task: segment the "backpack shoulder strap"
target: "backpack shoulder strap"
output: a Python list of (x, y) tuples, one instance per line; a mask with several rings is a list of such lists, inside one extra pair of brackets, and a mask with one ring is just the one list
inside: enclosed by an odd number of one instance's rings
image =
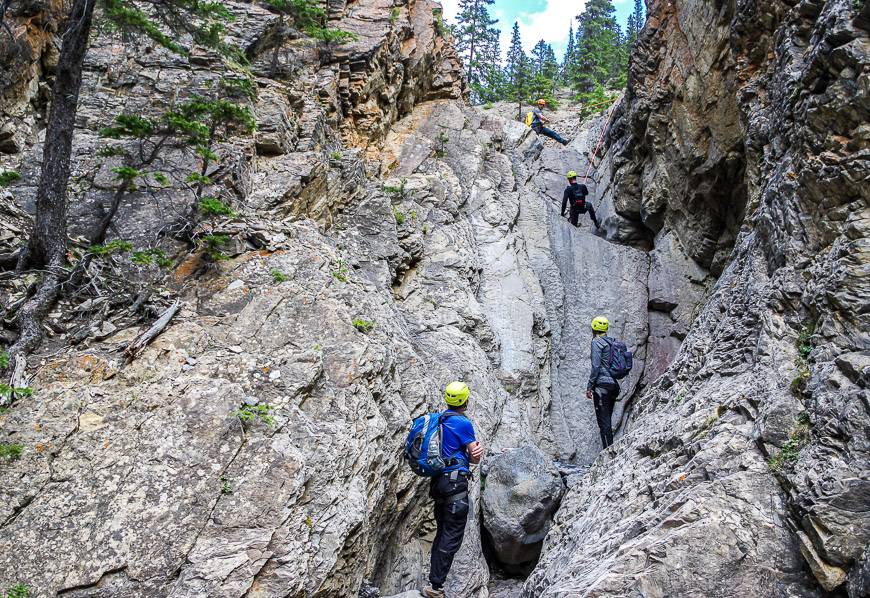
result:
[(603, 339), (607, 347), (608, 351), (608, 357), (606, 362), (608, 371), (610, 374), (610, 369), (612, 365), (613, 360), (614, 348), (614, 340), (609, 337), (605, 336), (601, 338)]
[(437, 432), (440, 450), (443, 451), (443, 423), (450, 418), (455, 416), (459, 416), (460, 414), (448, 410), (443, 412), (439, 415)]

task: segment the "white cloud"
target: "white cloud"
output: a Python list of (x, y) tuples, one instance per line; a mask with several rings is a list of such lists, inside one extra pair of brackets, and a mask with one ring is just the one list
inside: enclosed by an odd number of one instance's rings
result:
[[(548, 0), (546, 8), (542, 12), (528, 13), (519, 12), (516, 19), (520, 26), (520, 32), (526, 51), (530, 51), (538, 41), (543, 40), (552, 45), (559, 57), (564, 51), (569, 27), (576, 24), (575, 17), (583, 11), (585, 6), (585, 0)], [(509, 40), (510, 31), (508, 31), (508, 44)]]
[(442, 7), (444, 16), (450, 20), (451, 22), (454, 21), (459, 12), (459, 0), (439, 0)]

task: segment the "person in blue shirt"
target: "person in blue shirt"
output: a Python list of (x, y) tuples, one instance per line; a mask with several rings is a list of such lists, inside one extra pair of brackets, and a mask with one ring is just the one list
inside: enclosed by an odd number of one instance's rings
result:
[(431, 479), (430, 496), (435, 502), (434, 512), (437, 529), (431, 552), (429, 580), (430, 584), (423, 592), (427, 598), (445, 598), (443, 587), (455, 556), (462, 543), (470, 505), (468, 495), (468, 480), (471, 476), (470, 465), (480, 463), (483, 453), (483, 447), (477, 439), (471, 421), (465, 416), (470, 392), (466, 383), (457, 381), (449, 383), (445, 390), (445, 401), (448, 407), (441, 419), (442, 439), (441, 453), (447, 465), (442, 473)]

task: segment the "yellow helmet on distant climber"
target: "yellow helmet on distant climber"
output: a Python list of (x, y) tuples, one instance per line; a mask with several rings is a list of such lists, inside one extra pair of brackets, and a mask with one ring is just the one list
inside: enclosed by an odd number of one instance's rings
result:
[(538, 105), (546, 105), (546, 100), (542, 98), (540, 99), (538, 99), (537, 102)]
[(592, 321), (591, 326), (593, 331), (600, 332), (607, 332), (609, 328), (609, 322), (607, 318), (603, 316), (596, 316)]
[(568, 179), (577, 178), (577, 174), (575, 171), (571, 170), (569, 171), (568, 171), (566, 176), (567, 178)]
[(459, 381), (455, 381), (448, 384), (445, 389), (445, 402), (452, 407), (460, 407), (466, 404), (468, 400), (470, 392), (469, 387), (463, 382)]

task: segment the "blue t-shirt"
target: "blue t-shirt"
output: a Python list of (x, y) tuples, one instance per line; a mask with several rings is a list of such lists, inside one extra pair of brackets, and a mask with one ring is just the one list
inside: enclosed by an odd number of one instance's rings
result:
[[(445, 468), (445, 472), (456, 470), (469, 471), (469, 459), (466, 446), (476, 440), (474, 429), (469, 419), (463, 415), (457, 414), (444, 420), (442, 424), (442, 457), (446, 459), (455, 458), (459, 460), (459, 464)], [(452, 410), (448, 410), (449, 413), (457, 413)]]

